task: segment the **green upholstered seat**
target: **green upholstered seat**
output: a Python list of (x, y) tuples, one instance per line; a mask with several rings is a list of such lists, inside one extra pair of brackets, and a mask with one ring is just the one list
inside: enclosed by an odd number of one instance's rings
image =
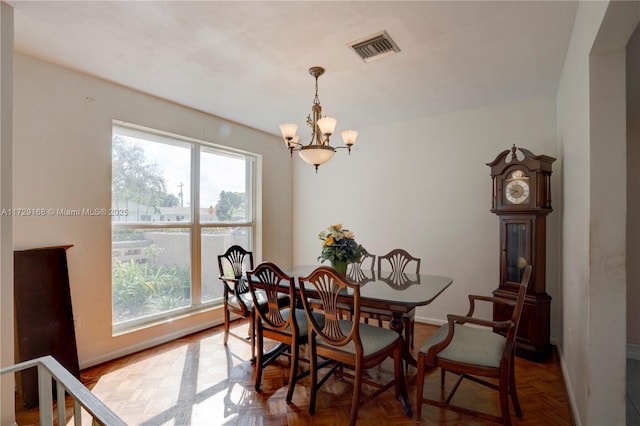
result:
[[(437, 357), (440, 358), (463, 363), (489, 367), (498, 368), (503, 354), (506, 341), (505, 337), (496, 333), (489, 329), (483, 329), (457, 324), (455, 324), (453, 340), (445, 349), (438, 353)], [(444, 340), (448, 333), (449, 325), (445, 323), (437, 332), (433, 334), (421, 348), (420, 352), (426, 353), (431, 346)]]
[[(363, 347), (364, 356), (368, 356), (386, 348), (398, 339), (398, 333), (388, 329), (361, 323), (359, 326), (359, 332)], [(331, 346), (332, 348), (352, 354), (355, 354), (355, 343), (352, 341), (341, 347)], [(339, 320), (339, 326), (343, 334), (348, 335), (352, 327), (352, 322), (347, 320)], [(321, 339), (316, 337), (317, 346), (330, 346)]]

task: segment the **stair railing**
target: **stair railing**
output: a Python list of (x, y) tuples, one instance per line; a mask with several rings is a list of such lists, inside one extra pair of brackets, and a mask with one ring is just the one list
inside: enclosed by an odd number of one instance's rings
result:
[(0, 369), (0, 375), (18, 372), (30, 368), (37, 368), (38, 378), (39, 412), (41, 426), (49, 426), (54, 424), (53, 390), (52, 379), (56, 385), (58, 425), (67, 425), (65, 402), (65, 396), (69, 395), (73, 400), (73, 417), (74, 425), (78, 426), (82, 425), (82, 411), (86, 411), (92, 418), (92, 425), (115, 426), (127, 426), (125, 422), (121, 419), (101, 401), (73, 375), (51, 356), (45, 356)]

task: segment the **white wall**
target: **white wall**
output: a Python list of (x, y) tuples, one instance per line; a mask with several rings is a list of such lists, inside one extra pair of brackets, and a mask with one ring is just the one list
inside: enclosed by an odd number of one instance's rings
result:
[[(490, 212), (492, 187), (488, 163), (514, 143), (535, 153), (557, 157), (555, 100), (553, 95), (472, 110), (361, 129), (357, 144), (350, 157), (340, 151), (315, 174), (313, 168), (295, 158), (294, 215), (296, 221), (294, 229), (294, 261), (299, 264), (314, 263), (321, 249), (317, 234), (331, 223), (340, 223), (354, 231), (358, 241), (374, 254), (384, 254), (393, 248), (402, 247), (422, 259), (421, 272), (454, 277), (454, 283), (429, 306), (418, 308), (417, 319), (438, 323), (446, 320), (446, 313), (465, 313), (467, 308), (467, 293), (489, 294), (499, 286), (499, 218)], [(561, 212), (555, 211), (548, 216), (547, 291), (552, 297), (552, 337), (556, 338), (559, 301), (557, 282), (558, 260), (558, 224)], [(554, 201), (560, 193), (555, 171), (552, 177), (552, 192)], [(557, 171), (563, 162), (557, 161), (553, 166)], [(492, 313), (487, 309), (485, 313), (490, 319)], [(349, 117), (336, 117), (345, 121)]]
[(560, 347), (566, 381), (577, 425), (625, 425), (625, 368), (626, 316), (625, 307), (626, 287), (625, 266), (626, 164), (624, 46), (638, 21), (638, 2), (580, 2), (558, 92), (558, 116), (559, 148), (564, 160), (563, 171), (564, 199), (562, 245), (563, 270), (561, 274), (563, 297)]
[[(640, 162), (640, 115), (627, 116), (627, 198), (628, 202), (627, 209), (627, 297), (626, 305), (627, 309), (627, 343), (632, 345), (634, 358), (640, 358), (640, 312), (637, 308), (640, 298), (640, 237), (640, 199), (637, 195), (640, 187), (640, 174), (637, 166)], [(640, 36), (640, 31), (635, 32)], [(635, 37), (640, 41), (640, 37)]]
[[(228, 146), (262, 155), (262, 191), (263, 207), (260, 213), (263, 237), (256, 261), (265, 258), (282, 263), (291, 262), (291, 232), (288, 225), (292, 221), (291, 170), (290, 160), (279, 138), (110, 83), (17, 53), (15, 67), (14, 198), (14, 207), (29, 208), (106, 208), (110, 207), (111, 155), (111, 119), (117, 119), (205, 141)], [(111, 296), (110, 217), (46, 217), (14, 217), (14, 240), (16, 249), (65, 244), (75, 245), (68, 252), (71, 292), (74, 314), (80, 321), (76, 331), (80, 366), (85, 367), (125, 353), (221, 322), (220, 309), (116, 337), (111, 334)]]
[[(3, 1), (0, 5), (0, 124), (0, 207), (10, 209), (12, 192), (13, 107), (13, 9)], [(12, 343), (14, 339), (13, 302), (13, 259), (12, 216), (2, 215), (0, 219), (0, 340), (0, 366), (12, 365), (14, 356)], [(5, 425), (15, 424), (14, 406), (14, 379), (12, 374), (0, 376), (0, 424)], [(10, 341), (12, 344), (3, 344)]]
[(634, 357), (640, 359), (640, 310), (634, 309), (640, 300), (640, 237), (640, 199), (637, 195), (640, 184), (640, 175), (637, 171), (637, 166), (640, 162), (640, 27), (637, 27), (626, 48), (627, 54), (627, 193), (627, 328), (627, 343), (633, 347)]

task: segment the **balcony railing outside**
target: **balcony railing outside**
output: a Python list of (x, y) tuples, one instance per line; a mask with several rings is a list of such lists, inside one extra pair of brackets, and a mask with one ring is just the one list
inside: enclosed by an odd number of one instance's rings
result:
[(126, 426), (125, 422), (121, 419), (94, 395), (75, 377), (51, 356), (46, 356), (27, 361), (11, 366), (0, 369), (0, 375), (18, 372), (30, 368), (36, 367), (38, 371), (38, 386), (40, 426), (53, 426), (55, 414), (53, 404), (52, 379), (55, 383), (58, 401), (57, 408), (57, 425), (66, 425), (65, 395), (69, 395), (73, 400), (73, 425), (78, 426), (82, 425), (82, 412), (86, 411), (91, 417), (93, 425), (116, 426)]

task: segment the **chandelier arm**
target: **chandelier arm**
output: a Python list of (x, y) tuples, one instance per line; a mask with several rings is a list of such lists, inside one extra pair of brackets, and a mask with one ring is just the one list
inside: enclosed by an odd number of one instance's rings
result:
[(334, 150), (341, 149), (347, 149), (348, 151), (349, 156), (350, 154), (352, 145), (347, 145), (345, 146), (338, 146), (334, 147), (333, 146)]

